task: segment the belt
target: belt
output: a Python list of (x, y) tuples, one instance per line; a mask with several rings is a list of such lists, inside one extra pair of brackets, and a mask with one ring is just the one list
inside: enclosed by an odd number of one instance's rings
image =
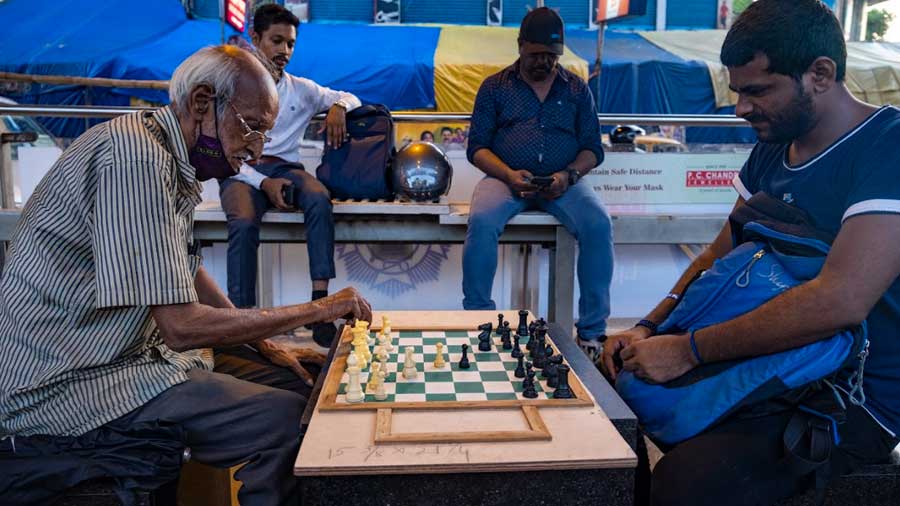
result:
[(262, 164), (288, 163), (290, 163), (276, 156), (264, 155), (258, 158), (258, 159), (248, 163), (249, 165), (254, 166)]

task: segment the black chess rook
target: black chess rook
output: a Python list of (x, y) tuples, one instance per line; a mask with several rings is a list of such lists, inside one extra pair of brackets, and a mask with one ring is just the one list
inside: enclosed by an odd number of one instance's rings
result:
[(526, 335), (528, 331), (527, 319), (528, 315), (528, 310), (518, 310), (519, 319), (519, 323), (517, 327), (517, 333), (520, 335)]
[(557, 368), (558, 374), (558, 385), (553, 394), (553, 399), (569, 399), (574, 397), (569, 386), (568, 374), (570, 369), (568, 365), (562, 364)]

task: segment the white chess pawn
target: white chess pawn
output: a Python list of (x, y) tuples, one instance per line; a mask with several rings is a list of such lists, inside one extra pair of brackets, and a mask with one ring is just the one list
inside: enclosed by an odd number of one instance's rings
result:
[(371, 365), (371, 371), (370, 369), (369, 378), (365, 390), (367, 394), (371, 394), (374, 392), (377, 382), (378, 378), (378, 374), (381, 369), (381, 362), (373, 361)]
[(404, 367), (402, 373), (403, 377), (407, 379), (415, 379), (417, 376), (417, 371), (415, 362), (413, 356), (413, 348), (409, 347), (405, 347), (404, 351), (405, 353)]
[(436, 357), (433, 363), (434, 368), (441, 369), (445, 367), (446, 363), (443, 356), (443, 343), (438, 342), (436, 345)]
[(375, 389), (374, 398), (379, 401), (383, 401), (387, 398), (387, 394), (385, 388), (385, 379), (386, 375), (384, 370), (379, 370), (378, 374), (378, 378)]
[(382, 319), (383, 323), (381, 333), (383, 334), (386, 341), (386, 348), (389, 353), (394, 351), (394, 348), (392, 344), (392, 335), (391, 322), (389, 318), (383, 315)]
[(389, 360), (389, 355), (382, 345), (376, 348), (376, 358), (382, 365), (382, 370), (384, 370)]
[(346, 401), (350, 403), (360, 402), (364, 398), (360, 381), (360, 373), (359, 362), (355, 354), (351, 353), (347, 359), (347, 372), (349, 377), (347, 393), (346, 394)]

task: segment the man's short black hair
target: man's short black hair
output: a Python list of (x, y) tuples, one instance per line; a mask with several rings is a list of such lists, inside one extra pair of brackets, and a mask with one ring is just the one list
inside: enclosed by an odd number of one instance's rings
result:
[(453, 131), (450, 127), (444, 126), (446, 127), (442, 127), (441, 132), (442, 135), (445, 132), (453, 133)]
[(720, 61), (727, 67), (743, 66), (753, 60), (757, 53), (763, 53), (769, 58), (769, 72), (792, 76), (799, 80), (815, 59), (825, 56), (836, 62), (836, 81), (843, 81), (845, 76), (847, 52), (842, 30), (839, 21), (831, 10), (819, 0), (759, 0), (748, 7), (736, 20), (727, 34), (720, 53)]
[(297, 28), (300, 22), (299, 18), (282, 6), (277, 4), (266, 4), (255, 10), (253, 18), (253, 28), (256, 33), (261, 35), (265, 31), (269, 29), (272, 24), (289, 24)]

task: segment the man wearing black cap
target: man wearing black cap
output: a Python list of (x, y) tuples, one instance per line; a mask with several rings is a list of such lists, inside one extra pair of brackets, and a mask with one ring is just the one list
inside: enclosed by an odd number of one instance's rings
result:
[(555, 11), (538, 7), (523, 19), (518, 40), (520, 57), (513, 65), (486, 79), (479, 90), (473, 111), (467, 156), (469, 161), (487, 174), (474, 191), (463, 259), (464, 309), (495, 309), (491, 291), (497, 264), (497, 246), (499, 235), (512, 217), (527, 209), (540, 209), (553, 215), (578, 239), (580, 251), (577, 269), (581, 291), (577, 324), (579, 343), (592, 360), (598, 358), (609, 312), (609, 287), (613, 270), (612, 234), (609, 216), (590, 186), (578, 181), (604, 158), (593, 98), (583, 80), (557, 64), (564, 49), (564, 23)]

